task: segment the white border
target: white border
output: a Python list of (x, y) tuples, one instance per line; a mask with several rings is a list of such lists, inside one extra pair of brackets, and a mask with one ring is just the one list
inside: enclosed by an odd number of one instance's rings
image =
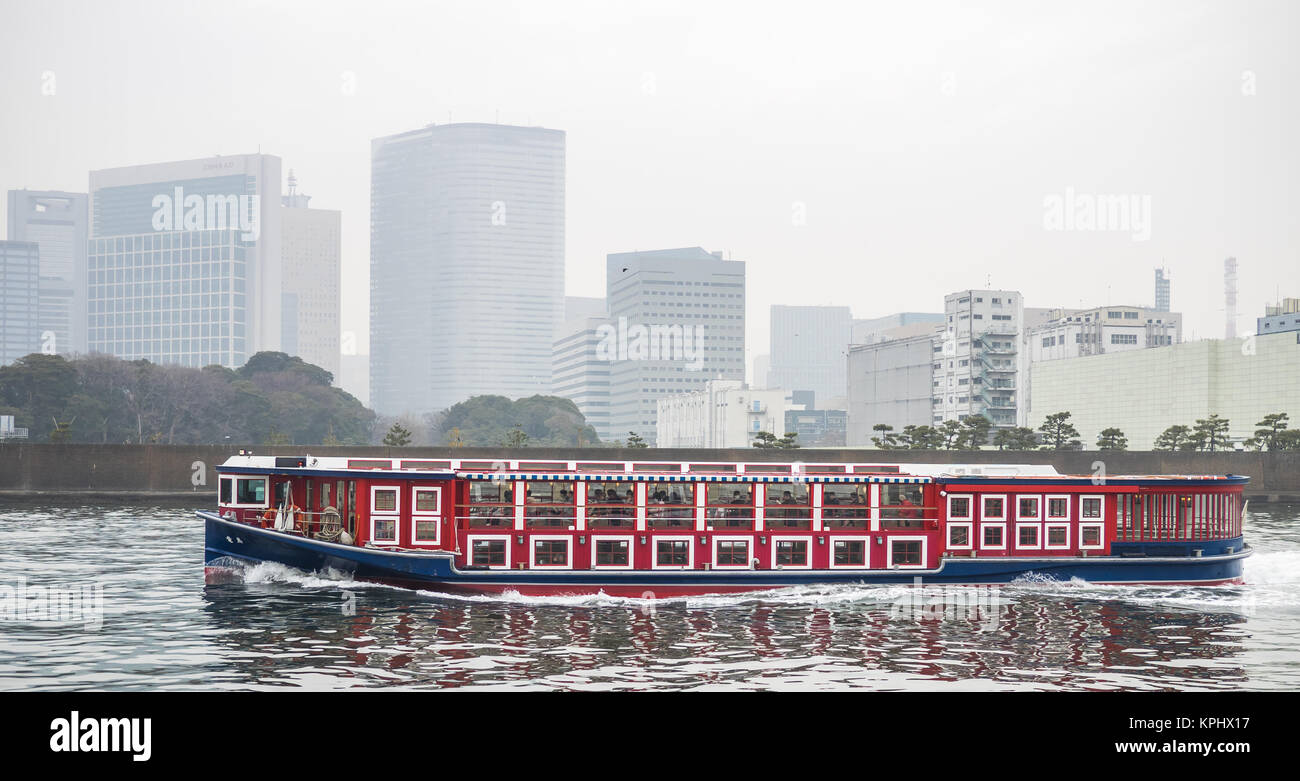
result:
[[(829, 536), (830, 548), (829, 552), (828, 569), (864, 569), (870, 567), (871, 537), (866, 535), (857, 535), (851, 536), (841, 535)], [(835, 560), (835, 545), (836, 541), (855, 541), (863, 543), (863, 562), (859, 564), (852, 564), (836, 565)]]
[[(1022, 523), (1018, 522), (1015, 525), (1015, 548), (1018, 550), (1041, 550), (1043, 542), (1043, 525), (1041, 522), (1031, 521)], [(1021, 545), (1020, 531), (1024, 528), (1032, 528), (1036, 530), (1035, 540), (1035, 544), (1031, 545)]]
[[(955, 520), (965, 522), (975, 522), (973, 494), (966, 493), (964, 494), (948, 494), (945, 516), (947, 520)], [(956, 499), (967, 499), (969, 512), (967, 516), (957, 517), (952, 514), (952, 502)]]
[[(402, 487), (398, 485), (370, 485), (370, 501), (368, 507), (369, 536), (368, 541), (376, 545), (382, 545), (397, 546), (401, 544), (401, 521)], [(375, 511), (375, 493), (382, 490), (395, 492), (395, 510)], [(375, 521), (394, 521), (394, 538), (390, 540), (375, 538)]]
[[(1079, 548), (1082, 550), (1101, 550), (1105, 548), (1106, 541), (1105, 536), (1105, 526), (1104, 522), (1096, 521), (1089, 521), (1079, 523)], [(1099, 543), (1095, 545), (1085, 545), (1083, 531), (1087, 528), (1096, 528), (1098, 531)]]
[[(961, 550), (965, 551), (972, 550), (974, 546), (974, 528), (975, 524), (967, 520), (961, 520), (955, 523), (948, 523), (946, 527), (945, 546), (945, 550)], [(964, 527), (967, 531), (967, 539), (968, 541), (966, 545), (954, 545), (951, 541), (951, 530), (956, 527)]]
[[(1044, 523), (1043, 538), (1043, 549), (1048, 550), (1066, 550), (1070, 549), (1070, 531), (1071, 523), (1064, 521), (1056, 521)], [(1054, 545), (1050, 544), (1050, 531), (1053, 527), (1064, 528), (1066, 535), (1066, 542), (1062, 545)]]
[[(922, 535), (907, 535), (905, 536), (891, 536), (887, 538), (885, 569), (923, 569), (927, 566), (928, 538)], [(893, 565), (893, 553), (894, 543), (901, 541), (913, 542), (918, 540), (921, 544), (921, 551), (920, 564), (914, 565)]]
[[(569, 570), (573, 568), (574, 541), (572, 535), (550, 534), (539, 534), (528, 537), (529, 561), (529, 568), (539, 570)], [(540, 541), (562, 541), (566, 543), (565, 565), (539, 565), (536, 561), (536, 543)]]
[[(443, 519), (442, 509), (443, 505), (441, 486), (433, 487), (424, 487), (416, 485), (412, 487), (411, 536), (411, 545), (416, 546), (439, 546), (441, 539), (441, 527)], [(417, 510), (418, 505), (417, 496), (418, 492), (435, 492), (437, 496), (437, 505), (439, 510), (435, 512)], [(419, 521), (436, 521), (436, 531), (434, 540), (421, 540), (416, 537)]]
[[(635, 568), (635, 535), (609, 534), (589, 535), (590, 545), (590, 560), (589, 565), (591, 569), (602, 570), (631, 570)], [(601, 541), (621, 541), (626, 543), (627, 547), (628, 561), (627, 565), (602, 565), (597, 563), (597, 557), (596, 543)]]
[[(474, 535), (467, 535), (466, 546), (466, 564), (470, 566), (486, 566), (494, 570), (509, 570), (511, 566), (513, 541), (510, 534)], [(473, 558), (474, 544), (476, 540), (501, 540), (505, 545), (505, 565), (476, 565)]]
[(227, 506), (234, 508), (253, 508), (266, 509), (270, 507), (271, 495), (271, 486), (269, 480), (269, 476), (247, 476), (233, 475), (234, 480), (259, 480), (264, 483), (263, 500), (261, 503), (238, 503), (238, 482), (233, 487), (232, 499), (235, 503)]
[[(755, 538), (751, 535), (722, 535), (711, 538), (711, 566), (715, 569), (729, 570), (738, 569), (750, 569), (754, 558), (755, 546)], [(747, 554), (744, 563), (739, 565), (722, 565), (718, 563), (718, 543), (723, 541), (732, 542), (745, 542)]]
[[(1080, 522), (1101, 522), (1105, 520), (1106, 516), (1106, 510), (1105, 495), (1079, 495), (1079, 513), (1078, 518)], [(1095, 517), (1085, 517), (1084, 512), (1084, 502), (1090, 499), (1095, 499), (1099, 500), (1099, 515)]]
[[(1048, 494), (1044, 496), (1043, 509), (1043, 518), (1044, 522), (1064, 522), (1070, 520), (1072, 516), (1072, 510), (1070, 498), (1071, 494)], [(1064, 499), (1066, 502), (1066, 516), (1050, 516), (1050, 502), (1054, 499)]]
[[(1043, 495), (1039, 494), (1016, 494), (1014, 499), (1015, 503), (1015, 521), (1020, 522), (1020, 521), (1036, 523), (1042, 523), (1045, 511), (1045, 503)], [(1020, 511), (1019, 502), (1023, 499), (1036, 499), (1038, 512), (1036, 516), (1021, 516)]]
[[(649, 541), (651, 548), (651, 561), (652, 569), (677, 570), (685, 570), (694, 569), (694, 555), (695, 539), (693, 535), (649, 535)], [(658, 560), (658, 544), (665, 541), (686, 541), (688, 546), (688, 560), (686, 565), (659, 565)]]
[(813, 545), (813, 537), (809, 535), (770, 535), (769, 547), (769, 567), (774, 570), (779, 569), (776, 560), (777, 554), (777, 544), (781, 541), (804, 541), (806, 545), (806, 565), (780, 565), (780, 569), (801, 570), (812, 569), (812, 562), (814, 550)]
[[(980, 536), (980, 541), (979, 550), (1007, 550), (1007, 523), (1003, 521), (995, 521), (988, 523), (982, 523), (978, 524), (978, 528)], [(987, 527), (999, 527), (1002, 532), (1002, 545), (986, 545), (984, 532)]]
[[(1008, 494), (980, 494), (980, 522), (990, 521), (1005, 522), (1009, 520)], [(1000, 499), (1002, 502), (1002, 514), (998, 516), (989, 516), (985, 514), (985, 509), (987, 501), (993, 499)]]

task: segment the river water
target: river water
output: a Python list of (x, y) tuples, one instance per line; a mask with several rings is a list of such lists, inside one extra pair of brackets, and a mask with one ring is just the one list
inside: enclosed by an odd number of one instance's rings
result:
[[(992, 589), (922, 589), (870, 586), (787, 589), (763, 594), (659, 601), (589, 597), (451, 597), (354, 582), (331, 573), (305, 573), (274, 565), (253, 566), (236, 582), (205, 586), (202, 561), (203, 526), (186, 507), (149, 505), (74, 506), (0, 499), (0, 690), (223, 690), (423, 688), (614, 690), (702, 689), (1051, 690), (1211, 690), (1300, 688), (1300, 505), (1251, 504), (1245, 535), (1257, 552), (1246, 562), (1245, 585), (1229, 587), (1131, 587), (1027, 583)], [(75, 589), (79, 602), (57, 602)]]

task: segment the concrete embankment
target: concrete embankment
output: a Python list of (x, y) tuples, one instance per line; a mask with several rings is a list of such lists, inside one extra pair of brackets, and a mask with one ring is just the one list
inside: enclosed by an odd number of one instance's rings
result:
[[(712, 450), (502, 448), (265, 446), (251, 446), (258, 454), (412, 458), (450, 458), (500, 460), (699, 461), (775, 461), (883, 463), (1050, 463), (1063, 473), (1084, 475), (1163, 474), (1233, 474), (1250, 476), (1246, 496), (1257, 501), (1300, 501), (1300, 452), (1264, 453), (1069, 452), (931, 451), (889, 451), (846, 449), (802, 449), (791, 451), (750, 449)], [(206, 503), (215, 487), (215, 468), (239, 450), (240, 446), (21, 444), (10, 442), (0, 446), (0, 497), (74, 496), (89, 499), (176, 498), (194, 497)]]

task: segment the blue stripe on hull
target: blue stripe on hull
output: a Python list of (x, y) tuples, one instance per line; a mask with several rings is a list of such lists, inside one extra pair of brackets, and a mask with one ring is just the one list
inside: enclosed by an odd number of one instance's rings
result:
[(974, 584), (1004, 584), (1030, 574), (1062, 582), (1076, 578), (1095, 583), (1176, 583), (1219, 582), (1241, 578), (1244, 557), (1241, 538), (1222, 542), (1235, 553), (1196, 558), (1177, 556), (1060, 558), (949, 558), (936, 570), (748, 570), (725, 572), (707, 570), (619, 571), (456, 570), (450, 553), (399, 553), (321, 542), (226, 521), (213, 514), (200, 512), (205, 521), (205, 562), (218, 565), (225, 556), (249, 562), (275, 562), (306, 571), (334, 569), (359, 579), (420, 588), (500, 588), (508, 586), (598, 588), (602, 586), (691, 587), (770, 588), (819, 584), (911, 584), (919, 576), (927, 583)]

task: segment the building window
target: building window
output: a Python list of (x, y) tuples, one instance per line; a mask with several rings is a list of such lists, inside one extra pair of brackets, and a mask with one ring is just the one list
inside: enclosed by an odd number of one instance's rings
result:
[(995, 524), (986, 524), (981, 526), (982, 538), (982, 543), (981, 547), (985, 549), (1005, 549), (1005, 524), (997, 523)]
[(983, 504), (982, 519), (991, 520), (1005, 520), (1006, 516), (1006, 496), (987, 496), (983, 498)]
[(971, 549), (971, 524), (967, 523), (959, 523), (948, 525), (948, 542), (947, 547), (950, 549)]
[(1036, 549), (1040, 547), (1040, 526), (1037, 524), (1017, 524), (1017, 548)]
[(750, 563), (749, 547), (750, 543), (748, 539), (729, 538), (715, 538), (714, 557), (714, 567), (748, 567)]
[(962, 496), (950, 495), (948, 498), (948, 518), (970, 518), (970, 507), (971, 497), (968, 495)]
[(471, 538), (470, 542), (471, 558), (470, 565), (483, 567), (504, 568), (508, 567), (507, 544), (505, 538)]
[(1082, 497), (1080, 501), (1080, 517), (1084, 519), (1100, 519), (1102, 516), (1102, 497)]
[(1069, 518), (1068, 501), (1068, 497), (1049, 497), (1047, 501), (1048, 505), (1048, 518)]
[(656, 550), (655, 567), (689, 567), (691, 558), (691, 539), (660, 539), (655, 541)]
[(1046, 534), (1046, 548), (1051, 549), (1061, 549), (1069, 547), (1069, 526), (1066, 524), (1048, 524)]
[(1099, 549), (1104, 548), (1103, 537), (1103, 530), (1101, 524), (1080, 524), (1080, 548), (1085, 549)]
[(630, 552), (631, 538), (596, 538), (594, 545), (595, 551), (595, 563), (597, 567), (626, 568), (631, 567)]
[(774, 564), (779, 567), (805, 568), (809, 566), (809, 541), (805, 539), (792, 540), (788, 539), (776, 539), (774, 547)]
[(898, 568), (923, 568), (925, 564), (925, 541), (921, 538), (896, 538), (889, 539), (888, 551), (890, 566)]
[(866, 548), (865, 541), (858, 539), (834, 539), (832, 543), (833, 554), (832, 567), (862, 567), (866, 566), (865, 552)]
[(1017, 517), (1020, 519), (1040, 519), (1040, 506), (1041, 502), (1040, 497), (1025, 497), (1023, 496), (1018, 498)]

